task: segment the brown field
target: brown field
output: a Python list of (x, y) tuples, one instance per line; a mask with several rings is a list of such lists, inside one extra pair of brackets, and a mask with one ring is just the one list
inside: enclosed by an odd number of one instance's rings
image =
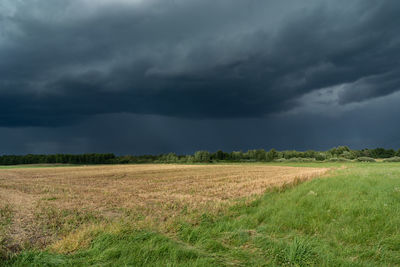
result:
[(85, 224), (97, 222), (121, 219), (144, 222), (148, 224), (169, 221), (186, 210), (217, 209), (229, 202), (261, 194), (271, 187), (277, 187), (323, 175), (329, 170), (325, 168), (286, 167), (262, 165), (153, 165), (120, 165), (46, 168), (12, 169), (0, 170), (0, 208), (12, 210), (11, 223), (0, 230), (0, 238), (8, 249), (17, 250), (27, 246), (46, 246), (51, 242)]

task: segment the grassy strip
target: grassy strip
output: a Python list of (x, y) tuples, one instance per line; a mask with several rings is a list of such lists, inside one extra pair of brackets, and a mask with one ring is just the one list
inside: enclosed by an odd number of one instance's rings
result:
[(81, 164), (28, 164), (26, 165), (8, 165), (0, 166), (0, 170), (3, 169), (17, 169), (34, 168), (45, 168), (64, 167), (72, 167), (85, 166)]
[(208, 254), (202, 252), (197, 249), (188, 247), (157, 233), (146, 231), (127, 231), (129, 230), (118, 233), (101, 233), (94, 240), (91, 247), (87, 250), (70, 255), (55, 254), (48, 252), (37, 252), (33, 251), (22, 253), (18, 257), (13, 259), (6, 265), (19, 266), (25, 266), (29, 265), (38, 266), (82, 266), (86, 265), (109, 266), (123, 266), (127, 265), (136, 266), (214, 266), (218, 265), (216, 260)]
[[(372, 164), (364, 163), (345, 164), (346, 168), (336, 170), (333, 177), (313, 180), (285, 190), (272, 190), (254, 202), (233, 207), (223, 215), (213, 216), (209, 214), (204, 214), (190, 223), (186, 221), (177, 221), (174, 228), (176, 234), (168, 237), (151, 231), (138, 231), (122, 225), (118, 231), (101, 230), (97, 231), (89, 246), (70, 254), (60, 254), (48, 251), (27, 251), (17, 255), (6, 263), (6, 266), (45, 265), (49, 266), (98, 265), (171, 266), (227, 266), (231, 265), (256, 266), (383, 266), (396, 266), (400, 261), (400, 169), (397, 164), (389, 163)], [(315, 166), (315, 163), (290, 164), (300, 166)], [(343, 164), (320, 164), (324, 166), (340, 166)]]

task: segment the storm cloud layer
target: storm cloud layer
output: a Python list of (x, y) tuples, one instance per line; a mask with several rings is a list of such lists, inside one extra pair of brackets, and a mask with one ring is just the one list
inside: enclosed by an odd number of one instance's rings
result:
[[(386, 107), (385, 102), (378, 100), (396, 94), (400, 87), (400, 2), (393, 0), (324, 1), (318, 0), (303, 1), (261, 0), (238, 1), (218, 0), (105, 0), (98, 1), (80, 0), (0, 0), (0, 126), (11, 131), (18, 128), (35, 127), (48, 130), (54, 127), (75, 127), (100, 116), (118, 116), (130, 122), (126, 116), (157, 116), (166, 120), (182, 121), (180, 125), (196, 124), (198, 120), (242, 122), (248, 120), (259, 120), (279, 128), (279, 118), (287, 124), (294, 118), (304, 118), (313, 112), (331, 119), (333, 113), (338, 113), (337, 118), (360, 107), (366, 108), (372, 100), (383, 105), (375, 108)], [(322, 119), (313, 118), (317, 126)]]

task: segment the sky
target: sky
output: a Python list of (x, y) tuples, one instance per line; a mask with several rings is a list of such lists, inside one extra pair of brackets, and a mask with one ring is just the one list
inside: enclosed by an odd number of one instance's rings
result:
[(205, 149), (231, 151), (263, 148), (268, 149), (325, 150), (338, 145), (347, 145), (354, 149), (382, 147), (399, 149), (400, 143), (400, 2), (396, 0), (355, 0), (351, 1), (310, 0), (304, 1), (282, 0), (71, 0), (0, 0), (0, 154), (53, 153), (76, 153), (155, 154), (172, 152), (183, 154)]

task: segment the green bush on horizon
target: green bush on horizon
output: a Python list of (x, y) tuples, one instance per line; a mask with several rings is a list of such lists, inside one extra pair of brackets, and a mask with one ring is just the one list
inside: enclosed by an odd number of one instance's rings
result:
[(400, 157), (396, 156), (394, 157), (388, 158), (383, 160), (383, 162), (400, 162)]
[(375, 162), (377, 161), (373, 158), (369, 157), (358, 157), (356, 160), (359, 162)]
[(291, 159), (287, 159), (286, 162), (314, 162), (318, 161), (314, 158), (289, 158)]
[(335, 158), (330, 158), (325, 160), (325, 162), (352, 162), (352, 160), (346, 158), (338, 157), (340, 158), (333, 157)]

